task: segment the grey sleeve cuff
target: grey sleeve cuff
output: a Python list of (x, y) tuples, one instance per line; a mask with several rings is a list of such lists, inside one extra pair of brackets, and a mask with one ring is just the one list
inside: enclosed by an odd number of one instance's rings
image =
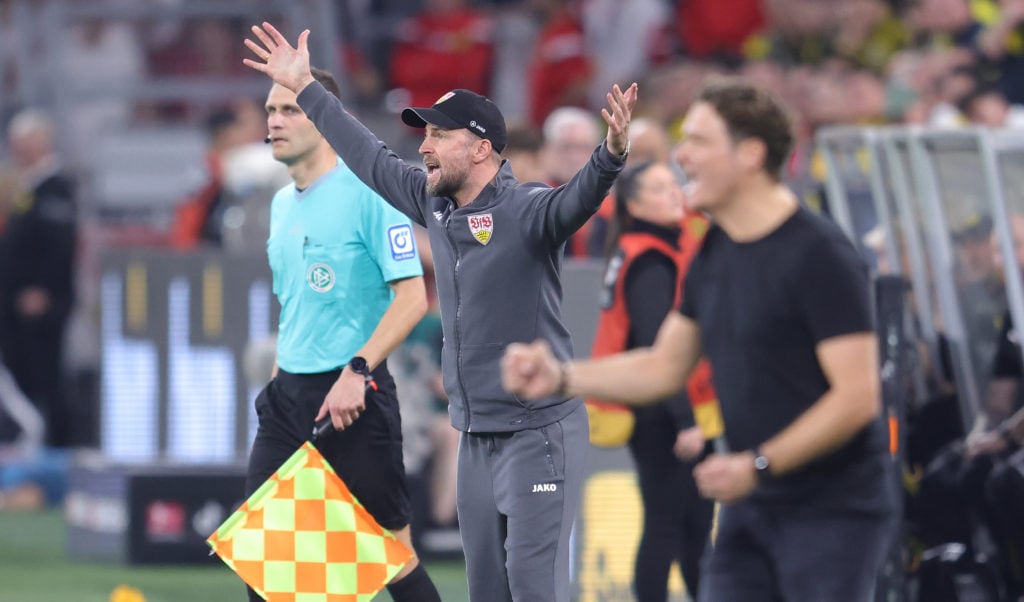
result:
[[(608, 149), (606, 141), (602, 141), (599, 146), (597, 154), (598, 160), (598, 164), (601, 168), (616, 172), (621, 171), (626, 161), (626, 157), (617, 155), (613, 153)], [(627, 153), (628, 156), (628, 148)]]
[(304, 112), (309, 113), (308, 107), (313, 107), (324, 99), (324, 95), (329, 94), (319, 81), (313, 81), (304, 88), (297, 97), (297, 103)]

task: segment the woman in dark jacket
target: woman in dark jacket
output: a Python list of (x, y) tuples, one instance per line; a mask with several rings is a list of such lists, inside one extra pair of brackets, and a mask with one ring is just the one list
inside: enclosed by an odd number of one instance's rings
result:
[[(625, 170), (616, 183), (615, 214), (610, 227), (608, 265), (601, 302), (602, 310), (593, 350), (594, 357), (652, 344), (664, 317), (678, 306), (681, 286), (690, 257), (680, 247), (680, 225), (684, 218), (683, 193), (671, 169), (663, 163), (647, 162)], [(634, 587), (638, 602), (664, 602), (667, 598), (669, 572), (673, 561), (678, 561), (689, 592), (695, 599), (699, 581), (699, 561), (709, 536), (714, 503), (699, 496), (692, 473), (694, 452), (684, 453), (684, 449), (704, 449), (685, 391), (660, 404), (632, 409), (636, 423), (628, 444), (636, 466), (644, 513), (643, 531), (635, 562)], [(691, 456), (689, 461), (678, 456)]]

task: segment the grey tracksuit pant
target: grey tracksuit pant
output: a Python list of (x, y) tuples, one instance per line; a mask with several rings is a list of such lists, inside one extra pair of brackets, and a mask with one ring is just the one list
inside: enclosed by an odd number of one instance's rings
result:
[(460, 528), (466, 560), (470, 600), (476, 602), (570, 602), (570, 533), (580, 498), (589, 444), (589, 426), (585, 406), (581, 405), (562, 420), (543, 427), (504, 433), (462, 433), (458, 464), (458, 508)]

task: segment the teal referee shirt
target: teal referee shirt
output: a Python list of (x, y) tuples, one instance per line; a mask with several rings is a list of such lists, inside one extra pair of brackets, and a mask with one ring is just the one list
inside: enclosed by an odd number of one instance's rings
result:
[(269, 262), (273, 275), (273, 289), (281, 306), (277, 350), (277, 365), (283, 370), (298, 374), (323, 372), (343, 366), (369, 338), (393, 298), (388, 282), (423, 275), (409, 220), (361, 182), (339, 158), (337, 167), (300, 192), (292, 183), (278, 191), (273, 198), (267, 247)]

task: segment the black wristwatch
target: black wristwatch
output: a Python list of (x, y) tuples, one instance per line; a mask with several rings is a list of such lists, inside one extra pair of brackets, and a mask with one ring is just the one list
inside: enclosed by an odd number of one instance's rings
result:
[(355, 356), (349, 361), (348, 365), (353, 371), (366, 377), (370, 377), (371, 375), (368, 363), (366, 359), (360, 356)]
[(754, 450), (754, 465), (758, 482), (765, 482), (771, 478), (770, 467), (770, 463), (767, 457), (762, 454), (759, 450)]

